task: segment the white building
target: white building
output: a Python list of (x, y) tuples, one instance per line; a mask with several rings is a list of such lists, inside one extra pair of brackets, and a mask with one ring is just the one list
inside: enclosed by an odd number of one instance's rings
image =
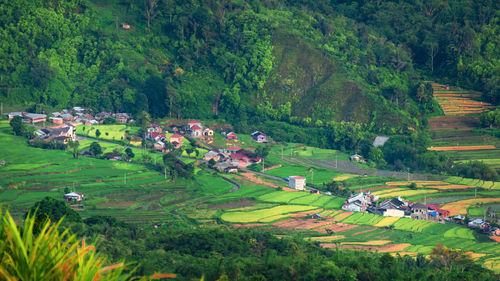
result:
[(305, 177), (299, 176), (290, 176), (289, 179), (289, 187), (295, 189), (300, 190), (304, 190), (305, 188), (305, 181), (306, 181)]
[(395, 209), (388, 209), (384, 211), (383, 216), (394, 217), (403, 217), (405, 216), (405, 212), (403, 210)]
[(84, 195), (82, 193), (78, 192), (70, 192), (72, 193), (65, 194), (64, 197), (68, 202), (73, 200), (77, 201), (81, 201), (85, 199)]

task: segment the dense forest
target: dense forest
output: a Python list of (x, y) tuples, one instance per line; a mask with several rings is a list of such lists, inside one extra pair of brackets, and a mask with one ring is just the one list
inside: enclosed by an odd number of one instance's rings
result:
[(128, 224), (107, 216), (93, 216), (84, 220), (63, 202), (48, 197), (33, 206), (29, 212), (37, 214), (33, 229), (36, 234), (48, 220), (56, 221), (63, 216), (67, 218), (60, 227), (64, 229), (68, 228), (79, 237), (86, 237), (88, 242), (96, 242), (98, 250), (113, 262), (126, 261), (132, 268), (136, 267), (135, 275), (145, 275), (150, 276), (156, 272), (175, 273), (178, 280), (248, 280), (256, 281), (273, 280), (473, 280), (493, 280), (497, 278), (494, 273), (475, 263), (462, 252), (437, 245), (428, 258), (421, 255), (414, 257), (394, 257), (388, 254), (322, 248), (317, 244), (303, 240), (298, 235), (279, 238), (269, 229), (232, 229), (223, 225), (215, 228), (192, 228), (181, 225), (165, 224), (156, 228), (150, 225), (141, 227)]
[[(425, 79), (437, 79), (484, 91), (484, 100), (499, 104), (499, 4), (495, 1), (353, 1), (225, 1), (202, 0), (186, 1), (164, 0), (92, 0), (51, 1), (1, 0), (0, 5), (0, 94), (2, 101), (12, 104), (38, 103), (60, 108), (73, 105), (89, 106), (97, 110), (137, 112), (148, 111), (152, 117), (210, 118), (214, 117), (257, 124), (270, 120), (321, 128), (332, 122), (360, 122), (368, 131), (388, 133), (405, 132), (425, 126), (422, 115), (437, 109), (431, 98), (432, 92), (421, 85)], [(122, 23), (130, 24), (130, 29), (122, 29)]]

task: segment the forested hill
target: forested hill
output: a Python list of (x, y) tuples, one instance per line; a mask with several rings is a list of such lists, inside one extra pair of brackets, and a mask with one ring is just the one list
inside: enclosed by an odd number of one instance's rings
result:
[(484, 91), (486, 100), (498, 104), (500, 83), (499, 5), (497, 1), (409, 1), (337, 1), (315, 0), (290, 1), (266, 0), (223, 0), (0, 0), (0, 97), (3, 102), (13, 104), (40, 103), (56, 107), (82, 105), (101, 110), (137, 113), (146, 110), (154, 117), (211, 118), (215, 116), (230, 120), (247, 119), (255, 121), (280, 120), (296, 124), (320, 126), (332, 121), (354, 121), (366, 124), (368, 129), (388, 133), (422, 127), (421, 117), (423, 113), (435, 110), (429, 91), (420, 83), (430, 78)]

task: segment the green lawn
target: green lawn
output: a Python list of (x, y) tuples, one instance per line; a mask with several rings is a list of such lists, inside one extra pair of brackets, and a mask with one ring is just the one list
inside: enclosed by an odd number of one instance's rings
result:
[(96, 131), (99, 130), (101, 134), (98, 138), (106, 140), (119, 141), (126, 139), (127, 131), (129, 136), (137, 134), (140, 128), (138, 127), (134, 127), (122, 124), (113, 124), (111, 125), (90, 125), (92, 126), (84, 125), (80, 125), (76, 126), (76, 133), (80, 135), (92, 137), (96, 137)]

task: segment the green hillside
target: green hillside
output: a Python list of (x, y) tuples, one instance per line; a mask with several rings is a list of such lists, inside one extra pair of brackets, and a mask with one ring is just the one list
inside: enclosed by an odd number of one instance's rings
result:
[[(148, 111), (152, 117), (207, 118), (218, 117), (236, 121), (243, 111), (253, 121), (274, 120), (302, 124), (320, 125), (330, 121), (352, 121), (371, 124), (368, 129), (387, 133), (422, 127), (421, 116), (425, 110), (433, 111), (432, 100), (418, 94), (417, 88), (427, 75), (484, 90), (489, 101), (498, 102), (498, 57), (498, 14), (488, 13), (478, 16), (484, 10), (499, 11), (494, 1), (480, 4), (459, 1), (450, 6), (438, 6), (434, 23), (437, 39), (429, 41), (427, 31), (429, 19), (419, 13), (409, 16), (420, 5), (410, 6), (409, 1), (382, 3), (375, 7), (371, 3), (331, 4), (326, 1), (301, 1), (292, 3), (271, 1), (153, 1), (148, 9), (142, 1), (127, 0), (123, 1), (106, 0), (38, 1), (16, 0), (0, 2), (0, 37), (2, 44), (0, 51), (0, 100), (6, 104), (21, 105), (43, 104), (59, 108), (75, 105), (89, 106), (97, 110), (132, 112)], [(449, 24), (462, 25), (460, 19), (451, 16), (467, 8), (465, 34), (457, 35), (462, 41), (448, 42), (443, 36)], [(416, 25), (392, 25), (385, 20), (387, 16), (415, 21)], [(435, 40), (439, 44), (432, 57), (436, 62), (429, 67), (429, 48)], [(367, 15), (371, 10), (377, 12), (374, 20)], [(362, 7), (358, 15), (354, 11), (354, 5)], [(456, 48), (455, 54), (443, 51)], [(406, 36), (411, 28), (414, 37)]]

